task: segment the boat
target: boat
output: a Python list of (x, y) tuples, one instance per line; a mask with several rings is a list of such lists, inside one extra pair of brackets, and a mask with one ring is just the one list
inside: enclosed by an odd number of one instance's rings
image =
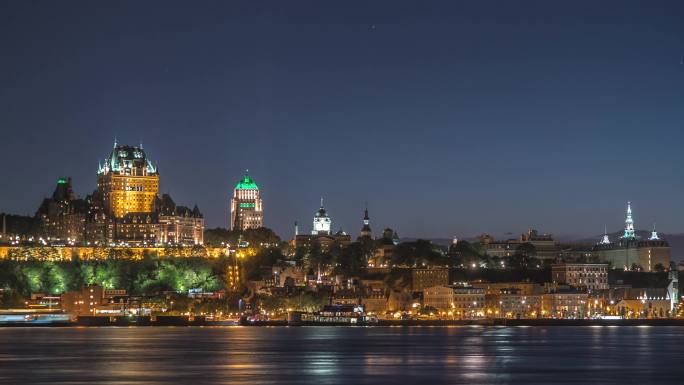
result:
[(376, 317), (366, 315), (362, 306), (349, 305), (343, 304), (337, 304), (333, 305), (325, 305), (320, 311), (311, 313), (305, 312), (288, 312), (287, 324), (291, 326), (364, 326), (377, 325), (378, 321)]

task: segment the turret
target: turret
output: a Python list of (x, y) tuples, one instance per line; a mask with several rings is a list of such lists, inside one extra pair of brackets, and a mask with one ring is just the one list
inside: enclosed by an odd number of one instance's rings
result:
[(631, 206), (631, 202), (628, 202), (627, 209), (625, 224), (625, 228), (624, 233), (622, 238), (625, 239), (636, 239), (635, 231), (634, 228), (634, 224), (632, 216)]

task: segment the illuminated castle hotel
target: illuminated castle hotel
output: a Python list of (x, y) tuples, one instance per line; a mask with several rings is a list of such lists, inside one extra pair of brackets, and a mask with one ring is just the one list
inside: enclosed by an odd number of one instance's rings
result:
[(241, 180), (235, 186), (230, 203), (230, 218), (229, 229), (242, 231), (244, 230), (263, 227), (263, 206), (261, 197), (259, 187), (249, 175), (247, 171)]
[(655, 271), (657, 266), (667, 269), (670, 265), (671, 250), (667, 241), (661, 239), (654, 228), (649, 239), (642, 239), (636, 235), (630, 201), (627, 205), (624, 234), (615, 242), (611, 242), (606, 231), (601, 241), (594, 246), (593, 250), (598, 257), (603, 261), (611, 263), (613, 268), (629, 270), (635, 267), (647, 272)]
[(154, 211), (154, 204), (159, 188), (159, 175), (156, 168), (147, 157), (142, 147), (120, 146), (115, 142), (114, 148), (103, 165), (98, 166), (97, 188), (102, 192), (102, 197), (105, 209), (115, 217), (120, 218), (129, 213), (149, 213)]
[(104, 163), (99, 165), (97, 176), (97, 189), (84, 199), (77, 199), (71, 188), (71, 179), (60, 178), (53, 196), (44, 200), (36, 215), (40, 218), (44, 235), (52, 242), (57, 241), (97, 245), (118, 245), (122, 244), (134, 246), (197, 245), (203, 244), (204, 219), (196, 205), (193, 209), (176, 205), (169, 195), (165, 194), (159, 197), (159, 174), (157, 168), (148, 158), (142, 146), (118, 145), (115, 140), (114, 146)]

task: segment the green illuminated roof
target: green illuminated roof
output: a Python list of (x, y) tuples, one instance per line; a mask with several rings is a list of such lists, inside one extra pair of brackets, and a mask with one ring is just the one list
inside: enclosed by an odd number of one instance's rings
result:
[(59, 184), (67, 184), (67, 183), (66, 179), (62, 178), (59, 178), (57, 182)]
[(254, 181), (253, 178), (252, 180), (246, 172), (244, 176), (236, 185), (235, 188), (236, 190), (240, 189), (245, 190), (257, 190), (259, 189), (257, 185)]

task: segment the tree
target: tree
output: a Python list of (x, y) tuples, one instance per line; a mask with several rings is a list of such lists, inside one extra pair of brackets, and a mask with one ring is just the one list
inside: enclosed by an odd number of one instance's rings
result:
[(248, 243), (253, 246), (275, 246), (281, 244), (281, 238), (272, 230), (262, 226), (261, 228), (247, 229), (243, 231), (233, 230), (222, 228), (207, 229), (204, 233), (204, 244), (212, 246), (225, 246), (226, 244), (237, 245), (240, 240)]
[(442, 266), (447, 265), (449, 261), (442, 252), (437, 249), (430, 241), (419, 239), (413, 242), (404, 242), (399, 244), (395, 249), (391, 257), (391, 263), (396, 266), (426, 266), (437, 265)]
[(654, 270), (657, 272), (663, 272), (665, 271), (665, 267), (660, 263), (659, 263), (654, 266)]
[(336, 255), (334, 263), (335, 266), (333, 270), (335, 274), (339, 274), (347, 276), (352, 276), (361, 274), (366, 266), (366, 260), (364, 250), (364, 246), (359, 242), (355, 242), (343, 248), (339, 249), (339, 253)]

